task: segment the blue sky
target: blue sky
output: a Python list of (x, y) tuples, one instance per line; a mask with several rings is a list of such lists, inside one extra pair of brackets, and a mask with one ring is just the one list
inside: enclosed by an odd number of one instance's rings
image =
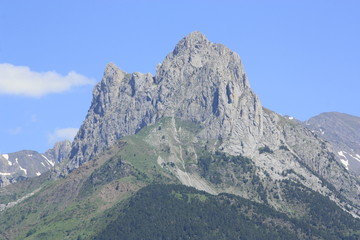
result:
[(239, 54), (242, 60), (251, 85), (264, 106), (277, 112), (305, 120), (322, 112), (337, 111), (360, 116), (360, 110), (358, 98), (360, 91), (360, 1), (350, 0), (256, 1), (207, 1), (203, 0), (191, 1), (148, 1), (80, 0), (75, 1), (61, 0), (52, 1), (38, 0), (0, 0), (1, 5), (0, 12), (0, 153), (7, 153), (29, 148), (42, 152), (51, 147), (55, 141), (73, 137), (85, 117), (91, 101), (92, 88), (96, 82), (100, 81), (107, 62), (113, 62), (126, 72), (155, 72), (155, 65), (162, 61), (180, 39), (194, 30), (202, 31), (211, 41), (223, 44)]

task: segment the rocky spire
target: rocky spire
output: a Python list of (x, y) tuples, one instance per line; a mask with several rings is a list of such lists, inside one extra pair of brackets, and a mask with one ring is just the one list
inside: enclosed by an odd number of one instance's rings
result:
[[(204, 35), (198, 32), (193, 32), (181, 40), (157, 68), (156, 75), (136, 73), (128, 74), (118, 68), (113, 64), (108, 65), (101, 82), (97, 84), (93, 92), (93, 100), (85, 120), (73, 142), (70, 159), (66, 166), (68, 172), (92, 159), (123, 137), (135, 133), (145, 126), (150, 125), (164, 117), (178, 118), (194, 122), (201, 126), (201, 131), (195, 135), (196, 141), (203, 139), (214, 145), (215, 149), (234, 155), (241, 154), (251, 158), (254, 162), (264, 183), (271, 182), (277, 186), (276, 180), (281, 180), (289, 169), (295, 172), (292, 177), (306, 186), (326, 195), (332, 190), (326, 188), (321, 179), (324, 179), (333, 185), (337, 191), (354, 203), (359, 204), (359, 186), (357, 180), (352, 178), (335, 159), (327, 145), (314, 136), (311, 131), (262, 107), (260, 101), (250, 87), (239, 56), (223, 45), (210, 42)], [(264, 154), (258, 149), (265, 149), (270, 154)]]
[(93, 99), (89, 112), (72, 145), (70, 170), (77, 167), (95, 156), (124, 136), (133, 134), (146, 125), (152, 124), (162, 117), (172, 116), (200, 123), (204, 128), (200, 135), (205, 138), (217, 138), (221, 137), (224, 141), (224, 147), (230, 152), (239, 153), (254, 147), (252, 143), (262, 135), (262, 108), (259, 100), (251, 90), (239, 56), (223, 45), (211, 43), (201, 32), (192, 32), (180, 41), (172, 51), (157, 68), (156, 76), (138, 73), (127, 74), (110, 62), (106, 68), (102, 81), (97, 84), (93, 92)]

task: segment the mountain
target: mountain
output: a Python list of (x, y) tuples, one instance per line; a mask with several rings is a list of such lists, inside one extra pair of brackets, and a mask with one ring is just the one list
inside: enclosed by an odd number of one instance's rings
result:
[[(234, 174), (232, 186), (248, 193), (246, 199), (232, 194), (222, 193), (215, 195), (181, 185), (177, 177), (171, 174), (170, 169), (175, 167), (175, 163), (159, 164), (154, 156), (152, 146), (145, 142), (154, 131), (168, 131), (164, 123), (160, 121), (159, 125), (146, 127), (134, 135), (126, 137), (92, 160), (85, 163), (64, 178), (49, 182), (46, 174), (7, 186), (0, 194), (0, 198), (4, 211), (0, 213), (0, 239), (147, 239), (151, 237), (157, 239), (188, 239), (270, 239), (306, 239), (358, 239), (360, 235), (359, 229), (360, 221), (341, 209), (328, 197), (289, 179), (277, 180), (278, 188), (268, 193), (260, 178), (256, 176), (256, 169), (251, 160), (240, 156), (231, 156), (217, 152), (201, 159), (198, 164), (204, 177), (214, 184), (228, 184), (230, 180), (225, 174)], [(258, 196), (266, 200), (268, 194), (284, 207), (277, 210), (267, 202), (257, 203)], [(185, 123), (182, 128), (191, 131), (196, 131), (196, 127)], [(161, 150), (164, 156), (168, 154), (168, 148), (164, 144)], [(228, 182), (222, 182), (226, 178)]]
[(94, 89), (92, 103), (88, 115), (74, 140), (70, 157), (71, 161), (69, 167), (70, 171), (89, 160), (121, 138), (135, 133), (145, 126), (152, 124), (164, 117), (174, 116), (179, 118), (201, 123), (203, 127), (201, 137), (215, 139), (221, 138), (227, 141), (224, 145), (230, 144), (228, 150), (235, 153), (254, 150), (254, 144), (261, 135), (262, 129), (262, 110), (259, 99), (251, 90), (240, 60), (239, 56), (221, 44), (212, 44), (201, 32), (193, 32), (179, 42), (174, 49), (157, 68), (156, 75), (136, 73), (130, 74), (124, 72), (113, 64), (109, 64), (105, 71), (103, 79)]
[(360, 176), (360, 117), (354, 116), (347, 114), (335, 112), (329, 112), (327, 113), (323, 113), (317, 116), (311, 118), (305, 122), (305, 125), (320, 137), (331, 143), (336, 152), (338, 157), (347, 170), (348, 170), (359, 176)]
[[(290, 178), (325, 195), (329, 195), (340, 204), (340, 200), (334, 194), (333, 188), (349, 201), (354, 203), (358, 212), (360, 204), (358, 180), (344, 169), (343, 165), (336, 159), (330, 145), (323, 141), (301, 124), (263, 108), (257, 96), (251, 89), (239, 56), (223, 45), (212, 43), (201, 32), (194, 32), (183, 38), (157, 67), (156, 75), (136, 73), (129, 74), (121, 70), (112, 63), (107, 65), (102, 81), (94, 87), (92, 103), (84, 122), (73, 142), (70, 157), (62, 174), (72, 171), (113, 145), (117, 140), (136, 133), (145, 126), (153, 125), (163, 119), (169, 118), (169, 139), (163, 139), (155, 132), (150, 143), (155, 150), (164, 143), (170, 148), (170, 155), (165, 157), (161, 155), (155, 156), (163, 164), (174, 162), (175, 167), (172, 171), (182, 183), (211, 193), (226, 192), (238, 194), (242, 196), (247, 193), (237, 191), (233, 186), (212, 186), (199, 175), (199, 171), (191, 166), (199, 161), (198, 150), (205, 147), (212, 152), (219, 151), (235, 156), (242, 155), (251, 159), (257, 168), (256, 175), (264, 182), (265, 188), (273, 189), (279, 179)], [(198, 131), (184, 138), (181, 126), (178, 126), (176, 119), (189, 122), (198, 126)], [(191, 161), (186, 162), (184, 151), (191, 155)], [(331, 187), (326, 187), (328, 182)]]
[[(221, 44), (211, 43), (201, 32), (193, 32), (181, 40), (156, 69), (156, 75), (124, 72), (112, 63), (107, 65), (103, 78), (94, 88), (90, 109), (72, 144), (69, 156), (55, 167), (54, 171), (4, 188), (0, 193), (0, 202), (3, 210), (0, 214), (0, 236), (6, 239), (114, 239), (120, 231), (131, 239), (142, 239), (147, 235), (160, 239), (159, 231), (151, 231), (154, 222), (160, 228), (172, 223), (182, 229), (170, 229), (165, 234), (180, 234), (172, 237), (161, 235), (165, 238), (183, 238), (182, 232), (190, 239), (199, 239), (200, 232), (206, 231), (209, 238), (231, 236), (249, 239), (255, 229), (264, 229), (257, 232), (260, 240), (265, 236), (274, 236), (277, 240), (284, 233), (292, 239), (359, 239), (360, 195), (360, 180), (346, 169), (337, 157), (331, 145), (319, 137), (300, 122), (282, 116), (262, 106), (260, 100), (251, 89), (239, 56)], [(220, 218), (228, 223), (224, 225), (209, 220), (209, 213), (216, 215), (222, 211), (231, 215)], [(193, 213), (187, 221), (177, 213), (184, 211)], [(237, 229), (232, 227), (241, 222), (245, 224)], [(130, 235), (135, 231), (141, 235)], [(149, 205), (148, 211), (141, 211)]]
[(48, 150), (46, 153), (42, 154), (35, 151), (27, 150), (20, 151), (12, 153), (4, 154), (0, 155), (0, 187), (3, 187), (7, 185), (24, 179), (30, 177), (38, 176), (47, 171), (51, 169), (58, 163), (65, 159), (68, 155), (70, 151), (71, 141), (62, 141), (64, 142), (59, 142), (54, 145), (54, 148)]

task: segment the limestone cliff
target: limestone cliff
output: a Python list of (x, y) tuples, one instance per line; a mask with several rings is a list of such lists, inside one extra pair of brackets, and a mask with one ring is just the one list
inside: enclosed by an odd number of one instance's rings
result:
[[(359, 215), (360, 203), (360, 191), (359, 180), (346, 170), (334, 156), (331, 146), (297, 122), (290, 120), (262, 107), (258, 97), (251, 89), (239, 56), (221, 44), (211, 43), (201, 32), (193, 32), (181, 40), (172, 51), (156, 69), (156, 75), (136, 73), (129, 74), (121, 70), (112, 63), (107, 65), (102, 81), (97, 84), (94, 90), (92, 103), (85, 120), (73, 142), (69, 161), (62, 173), (70, 172), (84, 163), (92, 159), (123, 137), (137, 133), (143, 127), (157, 123), (161, 119), (168, 118), (185, 120), (198, 124), (201, 129), (191, 139), (187, 152), (193, 152), (193, 161), (197, 161), (197, 153), (191, 145), (195, 142), (203, 142), (205, 146), (213, 151), (221, 151), (234, 156), (241, 155), (251, 158), (256, 167), (256, 175), (263, 183), (263, 188), (271, 192), (279, 190), (277, 181), (287, 179), (301, 184), (331, 198), (344, 208), (346, 204), (350, 203), (353, 215)], [(255, 188), (245, 191), (235, 186), (211, 186), (187, 165), (183, 158), (184, 142), (177, 141), (169, 142), (170, 157), (166, 159), (159, 158), (159, 164), (175, 162), (175, 167), (172, 171), (183, 183), (214, 193), (225, 191), (245, 196), (252, 191), (256, 192)], [(154, 150), (163, 141), (162, 136), (152, 137), (149, 144), (153, 144)], [(279, 207), (276, 199), (268, 198), (273, 205)], [(181, 134), (180, 129), (173, 127), (173, 134)]]
[(247, 152), (254, 149), (257, 141), (262, 134), (262, 107), (256, 95), (251, 90), (245, 73), (238, 55), (222, 45), (212, 43), (202, 34), (198, 32), (193, 32), (180, 41), (173, 50), (157, 68), (156, 76), (138, 73), (128, 74), (121, 70), (113, 64), (108, 64), (102, 80), (94, 89), (92, 103), (88, 114), (73, 143), (70, 157), (71, 161), (69, 166), (70, 170), (91, 159), (118, 140), (124, 136), (133, 134), (146, 125), (152, 124), (162, 117), (173, 116), (201, 123), (204, 129), (199, 136), (206, 138), (214, 138), (225, 139), (224, 148), (230, 148), (234, 152)]

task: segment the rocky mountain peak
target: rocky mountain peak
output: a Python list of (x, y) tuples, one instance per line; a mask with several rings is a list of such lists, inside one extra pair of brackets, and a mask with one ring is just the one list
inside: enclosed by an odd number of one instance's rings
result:
[[(87, 182), (92, 185), (95, 179), (109, 183), (107, 179), (115, 180), (129, 175), (125, 172), (133, 168), (135, 175), (149, 176), (148, 181), (154, 173), (159, 180), (158, 173), (164, 171), (164, 176), (175, 179), (183, 184), (215, 194), (223, 192), (235, 194), (262, 203), (266, 203), (291, 215), (295, 206), (302, 203), (283, 200), (289, 196), (286, 187), (293, 192), (311, 189), (329, 198), (354, 216), (360, 217), (359, 183), (336, 158), (331, 146), (292, 118), (282, 116), (262, 107), (261, 103), (250, 87), (239, 56), (223, 45), (210, 42), (202, 33), (194, 32), (182, 39), (157, 68), (156, 75), (137, 73), (126, 73), (113, 64), (107, 65), (102, 81), (95, 86), (92, 103), (85, 120), (72, 144), (70, 158), (55, 169), (55, 173), (62, 176), (78, 168), (69, 178), (76, 178), (76, 182)], [(88, 180), (78, 181), (78, 176), (89, 176)], [(89, 160), (94, 162), (79, 167)], [(296, 207), (301, 215), (302, 211)]]
[(189, 34), (180, 41), (179, 42), (175, 47), (173, 53), (175, 55), (182, 53), (187, 50), (192, 51), (200, 49), (210, 45), (211, 44), (209, 40), (200, 32), (196, 31)]
[(109, 84), (113, 85), (118, 84), (121, 79), (123, 78), (126, 73), (113, 63), (108, 63), (105, 69), (104, 74), (104, 78), (102, 82), (100, 83), (108, 85)]
[(69, 170), (77, 167), (95, 156), (124, 136), (134, 134), (145, 126), (155, 123), (159, 119), (165, 117), (175, 117), (199, 123), (203, 126), (203, 131), (200, 135), (205, 138), (224, 139), (224, 145), (230, 152), (238, 153), (250, 148), (254, 150), (254, 143), (262, 133), (262, 107), (256, 95), (251, 90), (239, 56), (223, 45), (212, 43), (201, 32), (192, 32), (181, 40), (172, 52), (167, 55), (162, 64), (158, 65), (155, 78), (150, 74), (135, 73), (131, 74), (126, 73), (111, 63), (107, 65), (102, 81), (95, 86), (92, 103), (88, 114), (73, 143), (70, 156), (71, 160)]

